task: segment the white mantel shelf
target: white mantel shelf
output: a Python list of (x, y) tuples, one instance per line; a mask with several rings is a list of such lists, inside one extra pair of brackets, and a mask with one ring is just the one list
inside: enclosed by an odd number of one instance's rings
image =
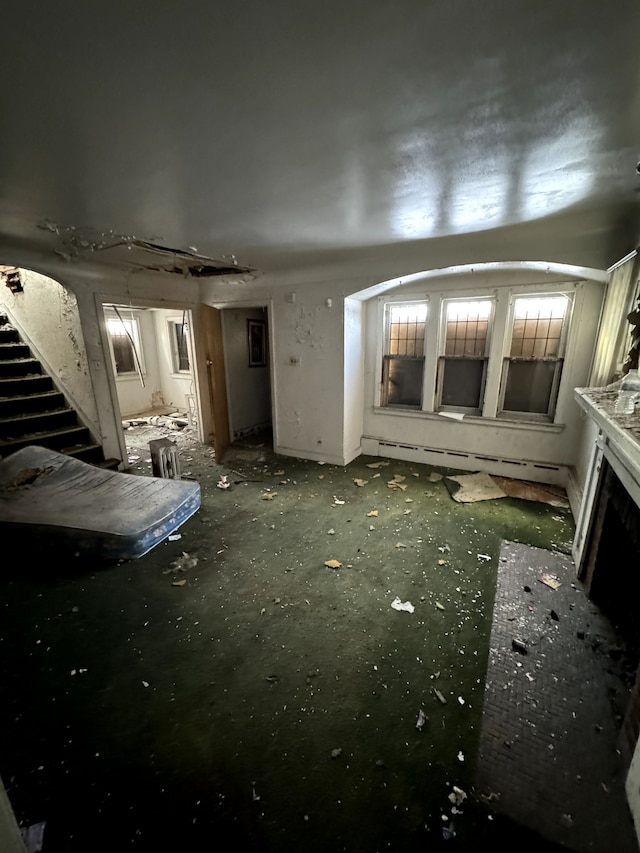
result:
[(614, 407), (617, 396), (617, 388), (576, 388), (575, 393), (577, 402), (598, 427), (599, 433), (597, 444), (636, 504), (640, 507), (640, 411), (632, 415), (619, 415), (614, 412)]

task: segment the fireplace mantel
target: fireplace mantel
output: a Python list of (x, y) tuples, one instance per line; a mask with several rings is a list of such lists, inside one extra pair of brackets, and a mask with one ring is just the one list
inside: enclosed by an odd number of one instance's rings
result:
[(590, 482), (599, 472), (598, 458), (604, 456), (617, 475), (636, 505), (640, 507), (640, 411), (633, 415), (621, 415), (613, 412), (618, 391), (617, 387), (600, 388), (576, 388), (575, 395), (578, 403), (595, 424), (598, 430), (595, 452), (584, 492), (584, 496), (580, 513), (581, 518), (591, 509), (589, 497), (593, 498), (596, 483)]

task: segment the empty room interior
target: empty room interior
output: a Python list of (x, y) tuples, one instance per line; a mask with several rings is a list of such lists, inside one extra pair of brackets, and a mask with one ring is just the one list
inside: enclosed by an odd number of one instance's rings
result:
[(0, 674), (0, 848), (7, 853), (234, 848), (271, 852), (469, 849), (484, 840), (498, 849), (635, 852), (640, 838), (640, 633), (638, 626), (640, 524), (640, 7), (635, 0), (500, 3), (467, 0), (328, 3), (116, 3), (93, 6), (9, 4), (4, 16), (0, 206)]

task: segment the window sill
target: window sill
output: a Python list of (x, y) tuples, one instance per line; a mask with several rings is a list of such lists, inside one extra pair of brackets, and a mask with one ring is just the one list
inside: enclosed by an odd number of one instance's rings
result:
[(503, 416), (496, 418), (491, 418), (467, 414), (451, 412), (430, 412), (398, 407), (374, 407), (373, 411), (375, 415), (398, 416), (424, 420), (439, 421), (443, 420), (463, 422), (475, 425), (522, 430), (561, 433), (565, 428), (565, 424), (544, 422), (537, 420), (509, 419)]
[[(130, 373), (116, 374), (116, 381), (140, 381), (140, 375), (136, 372), (132, 372)], [(143, 377), (146, 378), (146, 374), (143, 374)]]

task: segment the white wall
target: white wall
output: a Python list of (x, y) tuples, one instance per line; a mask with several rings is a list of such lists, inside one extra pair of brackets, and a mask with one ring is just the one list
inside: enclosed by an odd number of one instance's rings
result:
[[(268, 340), (268, 312), (260, 308), (231, 307), (222, 311), (222, 326), (228, 403), (231, 436), (235, 438), (260, 428), (270, 427), (272, 418), (271, 401), (270, 356)], [(248, 319), (261, 320), (266, 323), (267, 343), (267, 358), (265, 367), (249, 366), (248, 349), (248, 328), (247, 323)]]
[(42, 361), (44, 369), (51, 373), (54, 382), (78, 412), (81, 418), (94, 434), (100, 435), (97, 407), (91, 380), (87, 355), (76, 298), (73, 293), (51, 278), (29, 270), (21, 270), (24, 291), (14, 294), (5, 286), (0, 286), (0, 308), (4, 305), (10, 313), (25, 342), (30, 345), (34, 356)]
[[(581, 430), (580, 412), (573, 396), (573, 389), (586, 383), (591, 362), (602, 297), (602, 284), (588, 281), (576, 284), (573, 311), (554, 424), (515, 422), (494, 418), (465, 418), (459, 421), (437, 414), (376, 408), (376, 397), (380, 374), (382, 321), (381, 305), (385, 297), (369, 299), (367, 309), (364, 432), (363, 449), (367, 452), (387, 454), (403, 458), (467, 470), (484, 470), (498, 474), (546, 482), (566, 483), (569, 468), (576, 463)], [(511, 288), (531, 288), (550, 293), (557, 289), (566, 290), (574, 285), (563, 278), (541, 278), (539, 273), (509, 273), (468, 274), (427, 281), (396, 289), (395, 293), (429, 298), (436, 306), (441, 298), (467, 292), (471, 295), (491, 292), (504, 297)], [(386, 446), (380, 442), (391, 442), (395, 447)]]
[[(286, 455), (342, 464), (346, 462), (344, 440), (344, 354), (342, 296), (330, 288), (300, 285), (295, 291), (295, 302), (289, 302), (287, 294), (280, 293), (274, 298), (272, 316), (273, 365), (276, 420), (274, 434), (276, 451)], [(332, 298), (332, 307), (327, 306), (327, 298)]]
[[(152, 312), (139, 309), (119, 307), (118, 311), (123, 320), (133, 320), (137, 321), (140, 338), (139, 356), (142, 360), (144, 386), (138, 373), (121, 375), (115, 374), (115, 378), (120, 414), (124, 418), (147, 411), (152, 408), (160, 393), (160, 383), (155, 326)], [(105, 308), (105, 319), (117, 318), (117, 314), (111, 309)]]
[[(155, 332), (157, 351), (159, 375), (159, 389), (164, 405), (177, 411), (188, 413), (189, 409), (187, 395), (194, 395), (194, 380), (191, 372), (188, 374), (175, 372), (172, 357), (172, 343), (170, 339), (169, 320), (181, 323), (183, 319), (183, 312), (165, 309), (156, 309), (153, 313), (155, 324)], [(189, 356), (191, 370), (194, 370), (194, 358), (190, 347)]]
[[(363, 432), (364, 406), (364, 378), (365, 334), (364, 325), (365, 313), (363, 303), (353, 299), (345, 299), (344, 304), (344, 424), (344, 458), (349, 461), (359, 455), (361, 448), (361, 440)], [(340, 311), (340, 305), (335, 309)]]

